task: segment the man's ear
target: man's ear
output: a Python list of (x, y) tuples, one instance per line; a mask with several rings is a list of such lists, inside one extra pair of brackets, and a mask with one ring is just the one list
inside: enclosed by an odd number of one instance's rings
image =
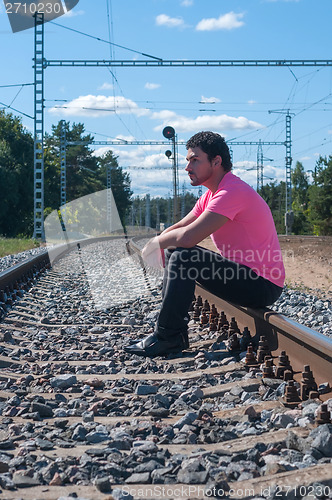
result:
[(222, 159), (220, 155), (217, 155), (213, 160), (213, 164), (216, 166), (221, 166), (222, 164)]

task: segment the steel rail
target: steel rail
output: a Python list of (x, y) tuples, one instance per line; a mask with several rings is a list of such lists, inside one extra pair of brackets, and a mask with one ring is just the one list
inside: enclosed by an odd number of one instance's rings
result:
[[(252, 336), (265, 336), (273, 353), (273, 356), (278, 356), (281, 351), (286, 351), (290, 358), (295, 375), (294, 379), (299, 381), (304, 365), (309, 365), (314, 374), (317, 384), (328, 382), (332, 388), (332, 340), (316, 331), (300, 324), (287, 317), (268, 308), (260, 308), (255, 309), (236, 305), (228, 302), (205, 290), (201, 285), (197, 284), (195, 292), (196, 296), (201, 295), (202, 299), (216, 306), (219, 311), (224, 311), (227, 317), (235, 317), (240, 328), (248, 327)], [(138, 238), (130, 242), (131, 249), (139, 254), (141, 249), (137, 243)]]
[(10, 287), (16, 282), (20, 280), (35, 268), (36, 269), (44, 267), (50, 263), (48, 253), (45, 249), (45, 251), (36, 256), (28, 258), (22, 262), (15, 265), (6, 270), (0, 272), (0, 291), (4, 291), (6, 287)]
[[(224, 311), (227, 317), (235, 317), (240, 328), (248, 327), (253, 337), (257, 335), (266, 337), (274, 356), (278, 355), (282, 351), (286, 351), (292, 361), (292, 365), (295, 372), (295, 379), (299, 378), (304, 364), (310, 365), (318, 384), (328, 382), (332, 388), (332, 340), (310, 328), (302, 325), (268, 308), (253, 309), (232, 304), (212, 294), (197, 284), (196, 289), (196, 296), (200, 295), (210, 303), (214, 303), (218, 310)], [(77, 249), (78, 244), (82, 246), (115, 238), (113, 237), (104, 237), (86, 239), (72, 242), (67, 245), (62, 245), (50, 250), (51, 255), (46, 251), (39, 255), (31, 258), (5, 271), (0, 272), (0, 293), (9, 288), (12, 290), (16, 282), (24, 281), (33, 268), (37, 271), (42, 270), (71, 251)], [(141, 239), (148, 237), (140, 235), (128, 241), (129, 251), (140, 255), (141, 249), (137, 242)], [(139, 258), (145, 274), (146, 269)]]
[(4, 292), (7, 287), (12, 288), (16, 282), (24, 281), (33, 270), (39, 271), (48, 267), (72, 251), (78, 249), (78, 245), (82, 248), (87, 245), (100, 242), (116, 239), (122, 239), (127, 242), (126, 236), (121, 235), (119, 236), (107, 236), (90, 238), (86, 238), (78, 240), (73, 240), (67, 243), (50, 246), (43, 252), (36, 256), (28, 258), (23, 261), (0, 272), (0, 303), (1, 301), (1, 292)]
[[(31, 304), (28, 297), (25, 305), (14, 307), (12, 317), (2, 325), (4, 353), (0, 356), (1, 378), (3, 382), (0, 399), (7, 401), (15, 396), (24, 399), (26, 410), (33, 410), (33, 405), (42, 397), (45, 401), (40, 410), (58, 407), (57, 396), (63, 396), (69, 401), (77, 398), (77, 392), (50, 390), (48, 379), (58, 373), (72, 374), (74, 367), (83, 367), (110, 360), (108, 352), (105, 356), (74, 358), (61, 357), (72, 347), (77, 354), (97, 351), (105, 345), (105, 338), (100, 332), (87, 335), (84, 330), (81, 337), (76, 332), (72, 335), (74, 342), (69, 342), (69, 333), (65, 344), (56, 344), (57, 357), (49, 358), (53, 372), (45, 376), (45, 353), (49, 352), (54, 356), (54, 343), (64, 335), (60, 328), (68, 328), (69, 324), (44, 324), (39, 321), (44, 308), (36, 308), (41, 297), (42, 301), (54, 281), (62, 278), (59, 271), (55, 270), (43, 275), (39, 283), (35, 283)], [(257, 391), (262, 386), (260, 378), (223, 380), (226, 373), (243, 371), (243, 364), (238, 362), (196, 368), (194, 357), (200, 351), (215, 342), (218, 336), (215, 332), (192, 344), (188, 352), (181, 357), (157, 360), (157, 372), (152, 371), (132, 373), (121, 370), (115, 373), (103, 373), (86, 371), (77, 372), (77, 391), (92, 383), (91, 376), (100, 383), (123, 380), (148, 382), (157, 385), (164, 379), (177, 383), (181, 381), (199, 381), (203, 375), (222, 376), (222, 382), (202, 385), (203, 399), (208, 400), (221, 398), (235, 387), (248, 392)], [(271, 348), (288, 350), (293, 368), (297, 371), (294, 350), (298, 350), (299, 370), (305, 362), (313, 365), (314, 361), (308, 361), (308, 351), (315, 357), (325, 361), (329, 373), (315, 372), (316, 382), (320, 373), (325, 381), (330, 374), (332, 345), (324, 338), (326, 350), (322, 357), (322, 336), (268, 309), (252, 309), (239, 307), (221, 300), (198, 286), (196, 292), (230, 316), (236, 316), (239, 327), (249, 326), (252, 334), (268, 336)], [(332, 463), (319, 463), (305, 468), (284, 472), (267, 472), (257, 477), (227, 481), (234, 494), (231, 498), (253, 498), (274, 487), (281, 489), (281, 485), (291, 493), (299, 491), (310, 492), (313, 484), (317, 482), (327, 486), (324, 491), (331, 492)], [(239, 435), (234, 439), (193, 443), (159, 442), (159, 431), (156, 445), (162, 450), (167, 449), (170, 455), (181, 454), (189, 457), (212, 453), (234, 455), (246, 453), (258, 446), (275, 447), (284, 446), (289, 436), (289, 429), (271, 429), (258, 435)], [(101, 492), (93, 483), (95, 475), (92, 471), (88, 480), (84, 479), (84, 484), (67, 482), (50, 481), (43, 478), (39, 485), (13, 491), (4, 490), (6, 498), (11, 499), (23, 497), (27, 500), (42, 498), (48, 500), (74, 494), (94, 500), (101, 499)], [(53, 463), (56, 458), (80, 466), (80, 457), (98, 447), (101, 458), (96, 463), (104, 465), (109, 457), (109, 443), (98, 445), (86, 441), (83, 443), (68, 437), (73, 446), (64, 448), (55, 443), (51, 451), (46, 452), (39, 446), (32, 452), (37, 458), (42, 457)], [(207, 496), (204, 492), (207, 484), (195, 484), (196, 490), (189, 489), (190, 494), (178, 494), (182, 487), (187, 491), (190, 485), (178, 482), (161, 484), (144, 483), (138, 478), (136, 484), (128, 483), (134, 499), (142, 498), (143, 487), (152, 494), (144, 494), (144, 498), (156, 499), (158, 488), (165, 488), (167, 492), (162, 498), (189, 498), (201, 500)], [(146, 413), (146, 406), (142, 405), (143, 415), (123, 413), (123, 409), (108, 414), (96, 412), (95, 422), (112, 427), (142, 420), (156, 424), (156, 417)], [(95, 404), (105, 400), (111, 405), (123, 405), (130, 394), (135, 400), (147, 397), (128, 391), (113, 394), (100, 387), (91, 398), (85, 395), (85, 400)], [(242, 417), (249, 418), (248, 405), (236, 404), (235, 408), (212, 410), (212, 419), (222, 419), (235, 426)], [(270, 401), (261, 399), (257, 404), (253, 403), (249, 408), (258, 416), (264, 411), (284, 412), (283, 401), (275, 399)], [(51, 329), (47, 334), (54, 339), (49, 345), (46, 340), (31, 346), (31, 326)], [(85, 245), (111, 238), (94, 238), (74, 242), (57, 249), (56, 259), (60, 259), (72, 250), (77, 249), (77, 244)], [(25, 425), (27, 415), (17, 413), (10, 418), (3, 412), (2, 426), (5, 432), (9, 423), (19, 426)], [(174, 424), (184, 415), (181, 407), (179, 412), (158, 418), (157, 428)], [(19, 391), (15, 384), (22, 376), (21, 367), (25, 376), (31, 371), (39, 392), (19, 383)], [(143, 264), (139, 237), (128, 241), (128, 250), (135, 253), (134, 258)], [(294, 439), (306, 439), (312, 429), (311, 424), (306, 428), (296, 426), (291, 429)], [(58, 429), (59, 418), (54, 415), (40, 415), (41, 420), (45, 418), (48, 431)], [(16, 357), (14, 351), (17, 347), (30, 348), (32, 359)], [(14, 448), (11, 452), (15, 457), (21, 454), (21, 435), (13, 436)], [(71, 426), (83, 423), (79, 413), (65, 419)], [(11, 332), (19, 344), (9, 347), (5, 335)], [(123, 479), (112, 483), (112, 488), (129, 488)], [(127, 335), (137, 339), (137, 331), (130, 331)], [(39, 434), (41, 427), (39, 421), (34, 428)], [(205, 428), (202, 417), (202, 429), (210, 430), (209, 422)], [(106, 327), (126, 327), (122, 323)], [(173, 370), (165, 372), (168, 363)], [(20, 463), (16, 470), (20, 475)], [(251, 492), (243, 495), (243, 490)], [(78, 349), (77, 338), (81, 343)], [(70, 320), (77, 326), (77, 321)]]

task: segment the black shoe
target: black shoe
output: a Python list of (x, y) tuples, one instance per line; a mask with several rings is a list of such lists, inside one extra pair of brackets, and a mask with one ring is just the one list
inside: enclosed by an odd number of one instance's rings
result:
[(188, 333), (186, 331), (178, 334), (178, 335), (170, 337), (166, 339), (158, 337), (156, 333), (151, 334), (145, 338), (143, 340), (132, 345), (125, 346), (124, 349), (126, 353), (135, 354), (140, 356), (151, 357), (160, 356), (181, 352), (185, 349), (189, 347)]

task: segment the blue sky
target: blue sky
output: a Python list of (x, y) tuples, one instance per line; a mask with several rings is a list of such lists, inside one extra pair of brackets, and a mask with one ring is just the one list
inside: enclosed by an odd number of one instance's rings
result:
[[(285, 141), (285, 110), (292, 112), (292, 149), (293, 165), (300, 160), (307, 170), (313, 169), (318, 156), (331, 154), (332, 126), (332, 67), (230, 68), (56, 68), (45, 70), (45, 127), (47, 132), (61, 119), (72, 122), (83, 122), (87, 131), (98, 140), (119, 138), (143, 140), (161, 140), (163, 126), (170, 125), (176, 129), (179, 140), (186, 140), (199, 130), (208, 129), (221, 133), (227, 140), (250, 141)], [(331, 0), (151, 0), (89, 0), (81, 0), (71, 12), (45, 25), (45, 59), (147, 59), (140, 52), (164, 59), (331, 59), (330, 21), (331, 17)], [(16, 108), (25, 126), (33, 131), (33, 120), (25, 115), (33, 115), (33, 86), (5, 87), (33, 82), (33, 29), (13, 34), (2, 2), (0, 12), (1, 69), (0, 78), (0, 108)], [(120, 164), (130, 172), (135, 195), (166, 195), (172, 191), (171, 163), (165, 156), (165, 146), (112, 146)], [(256, 188), (256, 170), (257, 146), (233, 146), (234, 172)], [(265, 182), (285, 180), (285, 148), (281, 146), (263, 146)], [(184, 169), (186, 149), (179, 147), (180, 188), (191, 189)], [(131, 49), (127, 50), (72, 31), (76, 30)]]

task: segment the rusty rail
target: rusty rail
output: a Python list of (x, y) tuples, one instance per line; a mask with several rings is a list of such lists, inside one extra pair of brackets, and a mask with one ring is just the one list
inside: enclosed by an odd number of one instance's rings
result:
[[(332, 388), (332, 340), (316, 331), (300, 324), (291, 319), (268, 308), (255, 309), (236, 305), (228, 302), (210, 293), (197, 283), (196, 288), (196, 296), (200, 295), (203, 299), (216, 306), (219, 310), (224, 311), (227, 317), (235, 317), (238, 324), (241, 329), (248, 327), (252, 336), (265, 336), (272, 352), (273, 356), (277, 357), (281, 351), (286, 351), (291, 359), (293, 368), (295, 373), (295, 380), (300, 380), (302, 371), (304, 365), (310, 365), (312, 371), (318, 384), (328, 382)], [(138, 244), (139, 238), (130, 241), (131, 250), (139, 254), (141, 249)], [(331, 392), (324, 395), (324, 400), (331, 396)]]

